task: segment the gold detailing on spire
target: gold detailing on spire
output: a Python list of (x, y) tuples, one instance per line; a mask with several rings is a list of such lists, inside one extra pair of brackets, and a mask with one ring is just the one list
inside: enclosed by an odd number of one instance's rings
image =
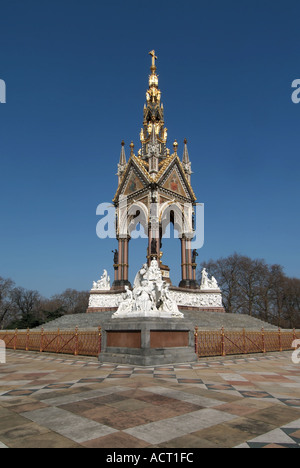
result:
[(178, 145), (177, 140), (175, 140), (173, 144), (174, 152), (177, 156)]
[(147, 104), (150, 100), (153, 104), (154, 103), (156, 99), (159, 103), (161, 94), (158, 88), (158, 77), (156, 73), (156, 69), (157, 69), (156, 65), (155, 60), (157, 60), (157, 57), (154, 50), (153, 50), (148, 54), (152, 56), (152, 64), (150, 70), (151, 70), (151, 74), (149, 77), (149, 89), (146, 94)]
[(142, 145), (141, 158), (146, 159), (149, 157), (148, 152), (149, 148), (148, 145), (151, 139), (151, 135), (154, 128), (157, 141), (160, 145), (159, 152), (159, 158), (164, 158), (166, 154), (167, 129), (164, 128), (164, 113), (163, 106), (161, 102), (161, 92), (158, 87), (158, 76), (156, 72), (156, 63), (157, 57), (154, 50), (153, 50), (148, 53), (152, 57), (149, 79), (149, 86), (146, 92), (146, 104), (144, 105), (143, 116), (143, 127), (140, 133), (140, 140)]
[(156, 66), (155, 59), (156, 61), (158, 57), (155, 55), (155, 51), (153, 50), (149, 52), (149, 55), (152, 56), (152, 61), (151, 70), (153, 74), (156, 70)]
[(131, 141), (130, 148), (130, 156), (133, 156), (134, 154), (134, 145), (133, 141)]

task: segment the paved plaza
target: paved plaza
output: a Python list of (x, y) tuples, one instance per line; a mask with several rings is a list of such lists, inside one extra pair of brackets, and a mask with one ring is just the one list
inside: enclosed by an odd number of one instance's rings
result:
[(7, 351), (7, 364), (0, 364), (0, 448), (40, 447), (49, 448), (60, 447), (113, 448), (162, 448), (283, 447), (300, 448), (300, 364), (293, 364), (291, 352), (235, 357), (202, 359), (197, 364), (157, 366), (144, 368), (109, 364), (99, 364), (96, 358), (77, 357), (14, 351)]

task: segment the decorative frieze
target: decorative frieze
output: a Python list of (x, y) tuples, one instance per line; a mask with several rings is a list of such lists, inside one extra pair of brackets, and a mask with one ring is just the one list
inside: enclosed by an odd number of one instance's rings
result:
[(90, 294), (89, 303), (89, 308), (105, 309), (106, 308), (108, 309), (115, 308), (117, 309), (122, 300), (122, 293), (116, 292), (111, 293), (107, 294), (98, 292), (100, 293), (94, 293)]
[(220, 291), (214, 291), (216, 292), (211, 291), (207, 292), (203, 291), (195, 292), (175, 291), (173, 288), (170, 293), (180, 309), (180, 306), (195, 308), (219, 308), (217, 307), (223, 308), (222, 300), (222, 296)]
[[(191, 292), (179, 290), (177, 291), (173, 288), (169, 290), (169, 294), (176, 303), (180, 310), (180, 307), (196, 309), (219, 308), (223, 310), (222, 297), (221, 292), (217, 290)], [(123, 292), (104, 292), (100, 293), (92, 292), (89, 299), (89, 308), (98, 309), (118, 309), (123, 299)]]

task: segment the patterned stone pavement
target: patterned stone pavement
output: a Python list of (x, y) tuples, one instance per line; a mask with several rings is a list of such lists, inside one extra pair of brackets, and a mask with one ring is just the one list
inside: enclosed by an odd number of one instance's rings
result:
[(300, 365), (292, 363), (290, 352), (242, 357), (204, 359), (195, 364), (148, 367), (144, 368), (109, 364), (99, 364), (95, 358), (90, 358), (8, 351), (6, 364), (0, 364), (0, 448), (44, 447), (155, 448), (211, 448), (234, 447), (244, 448), (269, 447), (300, 448)]

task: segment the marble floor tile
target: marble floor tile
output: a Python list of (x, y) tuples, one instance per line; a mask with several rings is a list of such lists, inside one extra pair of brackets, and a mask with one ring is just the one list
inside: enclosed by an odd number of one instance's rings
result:
[(176, 448), (229, 447), (253, 448), (287, 447), (300, 448), (300, 366), (292, 364), (290, 352), (249, 357), (213, 358), (203, 359), (198, 362), (178, 365), (142, 367), (99, 363), (95, 358), (86, 358), (8, 351), (6, 364), (0, 366), (0, 447), (94, 447), (113, 448), (172, 447)]

